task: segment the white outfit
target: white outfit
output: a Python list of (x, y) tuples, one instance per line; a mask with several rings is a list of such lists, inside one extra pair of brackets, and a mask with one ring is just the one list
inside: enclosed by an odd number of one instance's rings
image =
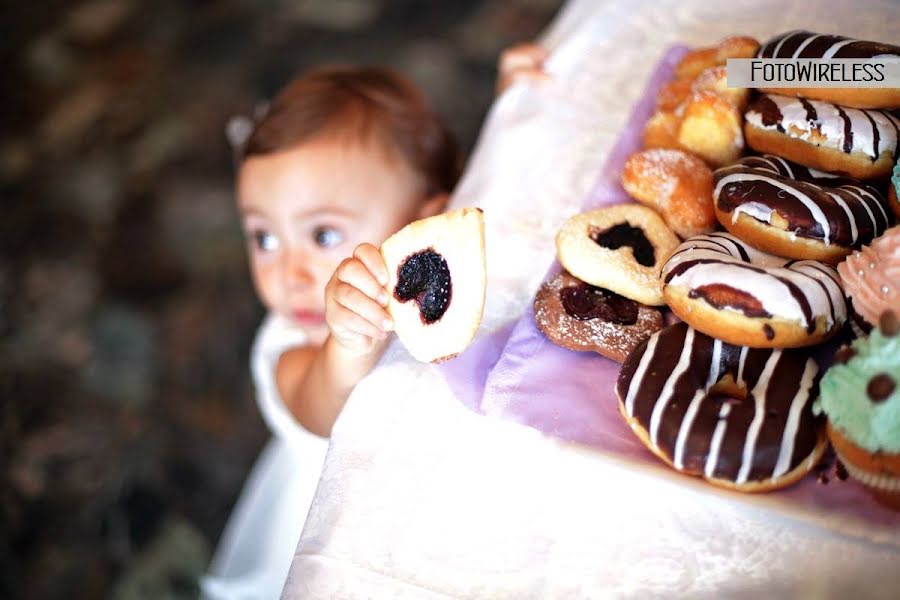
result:
[(210, 574), (200, 581), (203, 597), (217, 600), (278, 598), (280, 594), (318, 482), (329, 441), (312, 433), (302, 427), (286, 408), (278, 392), (275, 380), (275, 369), (280, 355), (288, 349), (306, 345), (309, 339), (303, 330), (284, 318), (271, 314), (266, 318), (257, 334), (251, 353), (251, 365), (259, 408), (267, 424), (275, 435), (262, 451), (245, 484), (244, 488), (224, 530), (210, 568)]

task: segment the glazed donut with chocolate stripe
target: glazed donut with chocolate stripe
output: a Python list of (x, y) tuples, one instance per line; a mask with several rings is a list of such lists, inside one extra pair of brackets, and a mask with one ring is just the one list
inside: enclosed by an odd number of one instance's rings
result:
[[(826, 35), (797, 30), (788, 32), (775, 37), (761, 46), (757, 53), (757, 58), (802, 59), (828, 59), (873, 58), (900, 58), (900, 47), (882, 43), (858, 40), (836, 35)], [(856, 108), (900, 108), (900, 89), (894, 88), (763, 88), (767, 91), (782, 94), (822, 100)]]
[(754, 349), (734, 345), (709, 337), (683, 323), (677, 323), (653, 335), (630, 354), (620, 370), (616, 388), (620, 411), (638, 437), (660, 458), (680, 472), (703, 477), (712, 484), (747, 492), (762, 492), (786, 486), (800, 479), (817, 464), (827, 445), (820, 421), (811, 412), (818, 390), (818, 368), (808, 353), (800, 350)]
[(761, 252), (728, 233), (714, 233), (690, 238), (679, 246), (663, 267), (661, 276), (666, 303), (680, 318), (704, 333), (735, 345), (765, 348), (784, 348), (814, 345), (836, 334), (848, 317), (840, 276), (834, 268), (816, 261), (792, 261)]
[(806, 168), (772, 155), (756, 157), (747, 157), (735, 164), (715, 171), (713, 197), (714, 209), (719, 222), (732, 233), (763, 251), (791, 258), (818, 260), (836, 265), (849, 254), (883, 233), (895, 221), (885, 199), (874, 187), (857, 181)]
[(776, 154), (803, 165), (860, 179), (869, 179), (888, 176), (898, 156), (898, 138), (900, 134), (900, 119), (885, 111), (850, 108), (820, 101), (764, 93), (751, 103), (745, 115), (744, 133), (748, 145), (759, 152)]

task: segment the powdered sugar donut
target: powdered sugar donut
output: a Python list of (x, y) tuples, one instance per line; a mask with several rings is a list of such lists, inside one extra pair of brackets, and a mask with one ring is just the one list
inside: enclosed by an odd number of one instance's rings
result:
[(616, 388), (620, 411), (638, 437), (661, 459), (680, 472), (703, 477), (712, 484), (747, 492), (762, 492), (789, 485), (810, 471), (819, 461), (827, 445), (821, 421), (812, 415), (812, 405), (818, 390), (818, 369), (808, 352), (801, 350), (752, 349), (734, 345), (709, 337), (682, 322), (662, 330), (640, 344), (627, 358), (618, 377)]
[(621, 204), (576, 215), (567, 221), (558, 233), (556, 241), (558, 259), (569, 272), (579, 279), (594, 286), (610, 290), (628, 298), (647, 305), (662, 305), (664, 301), (658, 276), (661, 266), (678, 244), (678, 238), (671, 232), (657, 213), (646, 207), (636, 204)]
[(562, 272), (554, 278), (541, 286), (534, 300), (534, 316), (536, 325), (551, 342), (566, 348), (578, 351), (592, 351), (619, 362), (624, 361), (628, 354), (642, 341), (663, 327), (661, 311), (628, 299), (613, 292), (584, 283), (567, 272)]
[(638, 152), (628, 158), (624, 166), (621, 179), (624, 188), (628, 194), (640, 202), (657, 210), (672, 230), (683, 238), (713, 231), (716, 225), (716, 218), (712, 202), (713, 174), (703, 161), (694, 156), (679, 150), (657, 148)]
[(735, 164), (718, 170), (714, 173), (715, 187), (713, 194), (716, 215), (723, 226), (743, 240), (764, 251), (796, 259), (813, 259), (835, 264), (852, 251), (882, 233), (893, 221), (893, 216), (887, 208), (884, 198), (874, 187), (848, 178), (843, 178), (805, 168), (773, 155), (747, 157)]
[(839, 276), (833, 267), (814, 261), (792, 261), (758, 251), (727, 232), (693, 237), (681, 244), (664, 266), (662, 272), (666, 302), (678, 316), (702, 332), (732, 344), (753, 347), (781, 348), (813, 345), (835, 334), (846, 320), (847, 311)]

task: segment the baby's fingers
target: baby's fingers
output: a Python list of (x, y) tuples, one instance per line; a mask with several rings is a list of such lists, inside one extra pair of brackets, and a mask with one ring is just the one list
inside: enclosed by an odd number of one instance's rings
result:
[(355, 288), (382, 306), (386, 305), (388, 301), (387, 293), (382, 285), (368, 267), (359, 258), (351, 258), (345, 260), (341, 263), (336, 271), (336, 279), (340, 282)]
[(389, 274), (386, 265), (379, 249), (372, 245), (367, 243), (362, 243), (354, 251), (353, 256), (362, 262), (370, 272), (376, 279), (381, 286), (386, 286), (389, 280)]
[[(376, 329), (375, 334), (369, 333), (369, 328), (353, 329), (361, 333), (378, 337), (383, 337), (384, 333), (393, 330), (393, 322), (384, 307), (360, 290), (347, 283), (338, 283), (334, 290), (334, 300), (339, 307), (348, 310)], [(351, 319), (348, 323), (357, 324), (357, 319)]]
[(524, 43), (509, 48), (502, 52), (499, 63), (499, 71), (506, 72), (521, 69), (539, 69), (548, 56), (547, 50), (538, 44), (530, 43)]
[(335, 305), (331, 310), (329, 325), (332, 333), (342, 345), (361, 349), (366, 345), (359, 342), (382, 340), (387, 336), (384, 332), (355, 312), (341, 305)]

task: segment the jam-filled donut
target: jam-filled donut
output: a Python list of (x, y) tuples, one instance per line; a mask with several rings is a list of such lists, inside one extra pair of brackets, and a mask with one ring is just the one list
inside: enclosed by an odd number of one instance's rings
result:
[(693, 237), (681, 244), (662, 269), (665, 301), (679, 317), (704, 333), (736, 345), (775, 348), (795, 347), (815, 344), (837, 333), (846, 320), (847, 310), (840, 279), (834, 268), (815, 261), (792, 261), (758, 251), (728, 233), (715, 233)]
[[(777, 36), (765, 43), (757, 53), (757, 58), (802, 59), (829, 59), (900, 58), (900, 46), (874, 42), (858, 40), (836, 35), (824, 35), (806, 31), (796, 30)], [(782, 94), (832, 102), (845, 106), (860, 108), (900, 108), (900, 88), (819, 88), (762, 88), (766, 91)]]
[(684, 323), (678, 323), (662, 330), (643, 342), (628, 356), (619, 374), (616, 387), (620, 411), (638, 437), (660, 458), (680, 472), (703, 477), (712, 484), (747, 492), (762, 492), (785, 486), (797, 481), (817, 464), (827, 445), (821, 421), (812, 415), (812, 405), (818, 390), (818, 368), (808, 353), (800, 350), (754, 349), (729, 344), (703, 334)]
[(660, 216), (650, 208), (636, 204), (621, 204), (580, 214), (568, 220), (559, 231), (556, 241), (558, 259), (565, 269), (579, 279), (594, 286), (610, 290), (637, 302), (654, 306), (664, 304), (661, 285), (658, 277), (661, 266), (678, 244), (678, 239), (665, 224)]
[(662, 313), (657, 309), (646, 306), (607, 290), (585, 283), (564, 271), (541, 286), (534, 300), (534, 318), (537, 326), (551, 342), (571, 350), (595, 352), (621, 363), (637, 345), (663, 327)]
[(900, 119), (885, 111), (850, 108), (820, 101), (762, 93), (748, 108), (744, 130), (747, 144), (759, 152), (776, 154), (803, 165), (860, 179), (880, 178), (889, 174), (898, 156), (898, 138), (900, 134)]
[(871, 186), (852, 179), (839, 177), (793, 164), (777, 156), (766, 155), (758, 157), (747, 157), (735, 164), (718, 170), (714, 174), (715, 187), (713, 193), (714, 208), (720, 223), (731, 232), (761, 250), (782, 256), (800, 259), (811, 259), (836, 264), (851, 252), (884, 232), (894, 220), (881, 193)]
[(480, 323), (485, 299), (486, 279), (483, 214), (480, 209), (467, 208), (446, 213), (411, 223), (386, 240), (380, 249), (389, 273), (389, 299), (387, 309), (393, 320), (396, 333), (413, 357), (424, 362), (438, 362), (452, 358), (465, 349), (473, 338)]

